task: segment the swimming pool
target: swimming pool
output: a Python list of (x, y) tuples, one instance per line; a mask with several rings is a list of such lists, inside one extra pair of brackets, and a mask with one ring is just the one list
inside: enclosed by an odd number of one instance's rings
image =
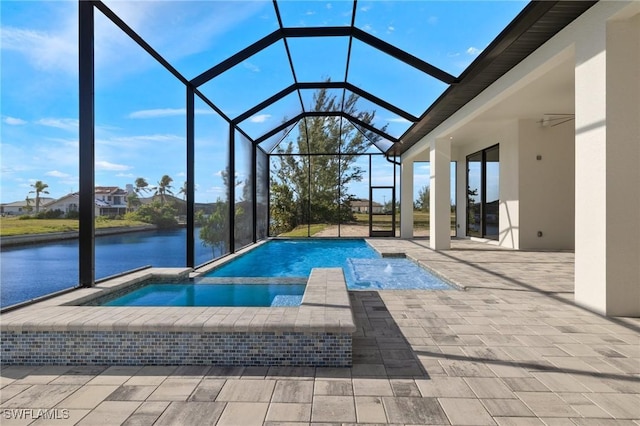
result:
[(250, 307), (300, 306), (306, 285), (294, 284), (236, 284), (162, 283), (150, 283), (118, 297), (105, 301), (95, 303), (100, 306), (177, 306)]
[(385, 258), (378, 253), (363, 239), (341, 239), (295, 240), (277, 239), (268, 242), (218, 267), (203, 276), (208, 277), (308, 277), (313, 268), (342, 267), (349, 290), (394, 289), (425, 289), (440, 290), (453, 289), (450, 285), (410, 260), (403, 258)]

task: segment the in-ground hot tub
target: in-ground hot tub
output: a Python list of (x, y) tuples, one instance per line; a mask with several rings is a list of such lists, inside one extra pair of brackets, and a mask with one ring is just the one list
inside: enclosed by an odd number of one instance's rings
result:
[(81, 289), (3, 314), (1, 320), (2, 364), (125, 365), (250, 365), (322, 366), (343, 367), (350, 366), (352, 361), (352, 333), (356, 331), (342, 268), (314, 269), (308, 279), (301, 303), (298, 307), (117, 307), (84, 305), (92, 300), (148, 280), (187, 280), (191, 269), (164, 269), (155, 268), (137, 272), (110, 280), (90, 289)]

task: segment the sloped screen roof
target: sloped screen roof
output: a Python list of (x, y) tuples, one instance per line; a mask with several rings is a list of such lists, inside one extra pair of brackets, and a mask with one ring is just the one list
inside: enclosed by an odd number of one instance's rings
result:
[[(239, 131), (267, 152), (272, 152), (292, 127), (304, 123), (306, 117), (317, 115), (338, 116), (358, 128), (380, 135), (375, 148), (390, 155), (402, 153), (437, 124), (487, 86), (549, 37), (589, 7), (593, 2), (528, 2), (346, 1), (177, 1), (145, 2), (125, 2), (110, 0), (96, 5), (105, 13), (116, 16), (172, 67), (181, 80), (195, 87), (198, 95), (235, 125)], [(501, 54), (546, 13), (553, 10), (560, 11), (544, 27), (534, 45), (529, 41), (500, 66), (488, 71), (487, 64)], [(318, 110), (314, 103), (314, 92), (323, 88), (332, 99), (327, 110)], [(363, 121), (350, 114), (346, 106), (350, 97), (357, 100), (354, 110), (375, 112), (373, 118)], [(482, 85), (465, 85), (465, 78), (472, 81), (478, 72), (486, 72)], [(443, 94), (452, 92), (456, 93), (445, 100)]]

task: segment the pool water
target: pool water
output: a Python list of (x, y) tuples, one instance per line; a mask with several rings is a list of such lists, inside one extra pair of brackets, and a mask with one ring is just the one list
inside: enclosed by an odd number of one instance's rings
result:
[(191, 283), (170, 284), (154, 283), (148, 284), (122, 296), (99, 305), (102, 306), (176, 306), (255, 307), (291, 306), (300, 306), (305, 288), (305, 284), (203, 284)]
[(348, 290), (421, 289), (431, 289), (435, 290), (452, 289), (450, 285), (410, 260), (402, 258), (383, 258), (362, 239), (354, 239), (336, 240), (328, 239), (326, 240), (272, 240), (225, 264), (206, 274), (207, 277), (298, 277), (305, 278), (309, 276), (312, 268), (323, 267), (343, 267)]
[(372, 289), (418, 289), (441, 290), (451, 289), (451, 286), (447, 284), (439, 278), (408, 259), (400, 258), (383, 258), (379, 259), (348, 259), (348, 268), (346, 274), (351, 276), (346, 280), (351, 282), (350, 289), (354, 290), (361, 289), (365, 290)]
[(346, 258), (380, 258), (377, 252), (361, 239), (351, 240), (272, 240), (227, 263), (204, 276), (214, 277), (309, 277), (312, 268), (321, 267), (347, 267)]

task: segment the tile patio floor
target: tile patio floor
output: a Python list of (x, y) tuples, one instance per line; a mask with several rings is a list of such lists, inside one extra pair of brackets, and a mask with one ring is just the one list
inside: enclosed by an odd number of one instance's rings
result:
[[(573, 253), (563, 252), (516, 252), (468, 241), (455, 241), (451, 251), (437, 253), (426, 249), (427, 240), (379, 240), (372, 241), (382, 252), (404, 252), (468, 288), (464, 291), (417, 291), (351, 292), (351, 299), (358, 331), (354, 338), (354, 366), (348, 369), (250, 367), (246, 368), (153, 366), (149, 367), (4, 367), (0, 375), (0, 423), (4, 426), (17, 424), (78, 425), (305, 425), (309, 424), (526, 425), (640, 426), (640, 319), (604, 318), (573, 305)], [(47, 412), (67, 419), (15, 419), (19, 414), (36, 417), (39, 409), (55, 409)]]

